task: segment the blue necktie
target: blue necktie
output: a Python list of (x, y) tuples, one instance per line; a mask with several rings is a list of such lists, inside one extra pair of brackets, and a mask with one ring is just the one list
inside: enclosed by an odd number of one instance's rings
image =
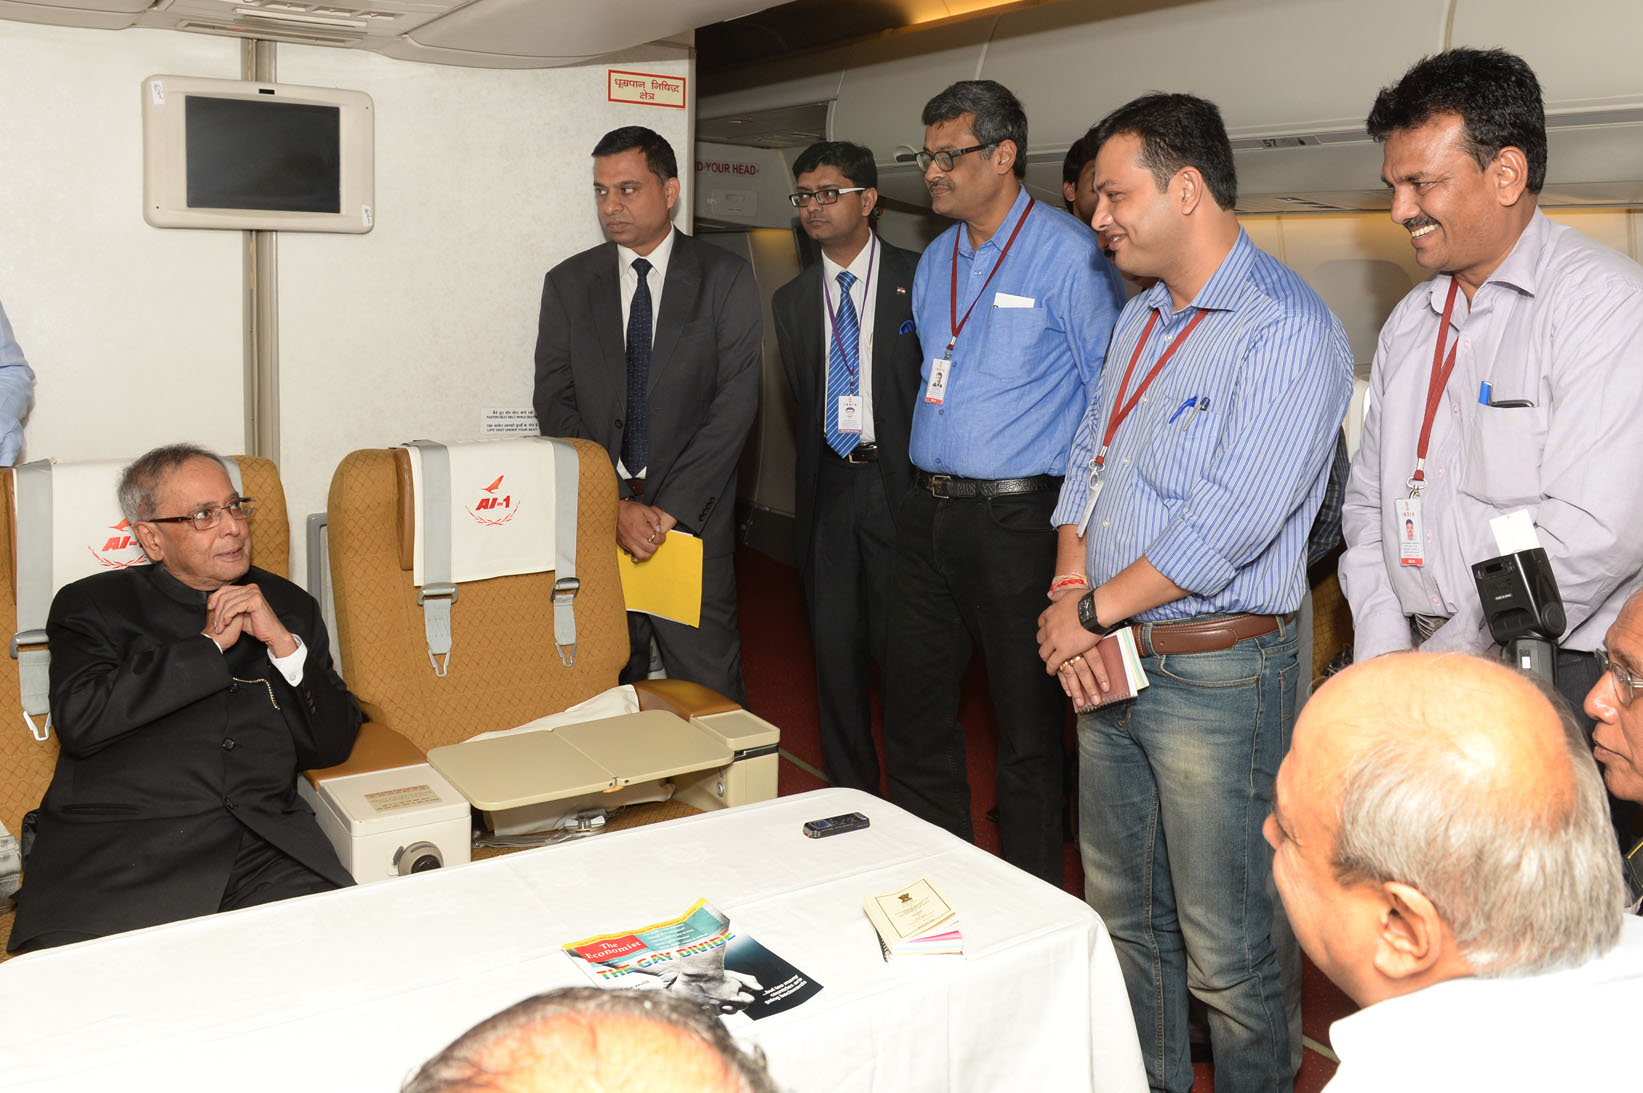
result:
[(637, 475), (648, 466), (648, 430), (646, 416), (648, 377), (652, 346), (652, 303), (646, 277), (652, 266), (644, 257), (634, 258), (632, 265), (638, 276), (638, 284), (631, 301), (625, 343), (626, 383), (626, 422), (621, 451), (622, 461), (629, 475)]
[(828, 444), (839, 456), (847, 456), (858, 444), (859, 432), (841, 432), (838, 427), (838, 399), (842, 395), (859, 393), (855, 378), (859, 370), (859, 331), (857, 315), (850, 295), (855, 276), (847, 270), (836, 275), (840, 288), (840, 302), (829, 343), (825, 416), (825, 431)]

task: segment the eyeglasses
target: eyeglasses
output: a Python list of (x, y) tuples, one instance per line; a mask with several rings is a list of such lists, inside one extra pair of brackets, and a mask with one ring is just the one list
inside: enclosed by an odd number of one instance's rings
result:
[(788, 199), (795, 208), (803, 208), (807, 202), (812, 201), (819, 206), (834, 205), (842, 194), (864, 192), (868, 187), (858, 187), (844, 188), (826, 188), (810, 192), (800, 192), (789, 195)]
[(1638, 691), (1643, 688), (1643, 680), (1633, 674), (1621, 665), (1613, 661), (1606, 649), (1600, 647), (1593, 652), (1601, 672), (1607, 674), (1613, 674), (1616, 684), (1616, 689), (1621, 705), (1629, 706)]
[(192, 523), (194, 529), (202, 532), (211, 530), (220, 524), (225, 514), (229, 515), (240, 521), (247, 520), (255, 510), (256, 501), (250, 498), (241, 497), (231, 501), (228, 505), (214, 505), (204, 506), (186, 515), (151, 519), (141, 522), (154, 523)]
[(967, 154), (995, 147), (997, 142), (981, 144), (961, 149), (933, 151), (922, 149), (914, 155), (914, 159), (921, 171), (928, 171), (932, 162), (937, 163), (944, 172), (954, 170), (954, 160)]

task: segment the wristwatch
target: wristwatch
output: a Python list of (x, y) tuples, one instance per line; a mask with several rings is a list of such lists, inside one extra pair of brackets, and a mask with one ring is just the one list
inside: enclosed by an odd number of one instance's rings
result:
[(1122, 629), (1129, 624), (1129, 620), (1125, 619), (1104, 627), (1098, 619), (1094, 599), (1093, 589), (1079, 599), (1077, 605), (1078, 621), (1083, 628), (1100, 638), (1104, 638)]
[(1077, 615), (1080, 625), (1092, 634), (1101, 634), (1103, 629), (1098, 619), (1092, 590), (1083, 595), (1077, 602)]

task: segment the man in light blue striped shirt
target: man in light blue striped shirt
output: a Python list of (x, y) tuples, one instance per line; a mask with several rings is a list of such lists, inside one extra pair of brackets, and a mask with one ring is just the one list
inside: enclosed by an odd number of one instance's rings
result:
[[(1101, 385), (1074, 439), (1054, 521), (1060, 534), (1054, 602), (1040, 619), (1040, 655), (1079, 709), (1080, 835), (1087, 897), (1111, 931), (1126, 979), (1153, 1088), (1186, 1092), (1194, 1083), (1187, 1034), (1187, 990), (1208, 1004), (1217, 1091), (1288, 1090), (1292, 1084), (1289, 1037), (1272, 934), (1271, 855), (1261, 831), (1294, 718), (1297, 677), (1311, 662), (1298, 656), (1294, 612), (1303, 599), (1308, 532), (1324, 494), (1333, 447), (1352, 389), (1352, 359), (1342, 326), (1297, 275), (1252, 245), (1235, 218), (1236, 177), (1218, 108), (1192, 96), (1153, 94), (1121, 107), (1098, 125), (1096, 226), (1125, 274), (1158, 277), (1160, 282), (1130, 301), (1118, 321)], [(1111, 686), (1092, 650), (1098, 635), (1132, 622), (1151, 684), (1134, 699), (1092, 709)]]

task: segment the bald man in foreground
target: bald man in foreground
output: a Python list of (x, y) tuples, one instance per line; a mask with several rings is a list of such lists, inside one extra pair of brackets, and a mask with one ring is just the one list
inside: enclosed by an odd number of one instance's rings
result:
[(1313, 961), (1364, 1009), (1333, 1024), (1329, 1040), (1342, 1061), (1327, 1093), (1463, 1089), (1586, 1090), (1629, 1088), (1637, 1076), (1634, 1005), (1643, 987), (1643, 921), (1624, 914), (1620, 866), (1600, 777), (1578, 729), (1529, 680), (1496, 663), (1460, 654), (1401, 653), (1362, 662), (1331, 680), (1305, 705), (1276, 781), (1276, 801), (1264, 830), (1275, 851), (1274, 878), (1297, 936)]
[(761, 1058), (741, 1052), (713, 1011), (667, 991), (582, 987), (559, 989), (521, 1001), (469, 1030), (428, 1063), (402, 1088), (402, 1093), (743, 1093), (778, 1093)]

